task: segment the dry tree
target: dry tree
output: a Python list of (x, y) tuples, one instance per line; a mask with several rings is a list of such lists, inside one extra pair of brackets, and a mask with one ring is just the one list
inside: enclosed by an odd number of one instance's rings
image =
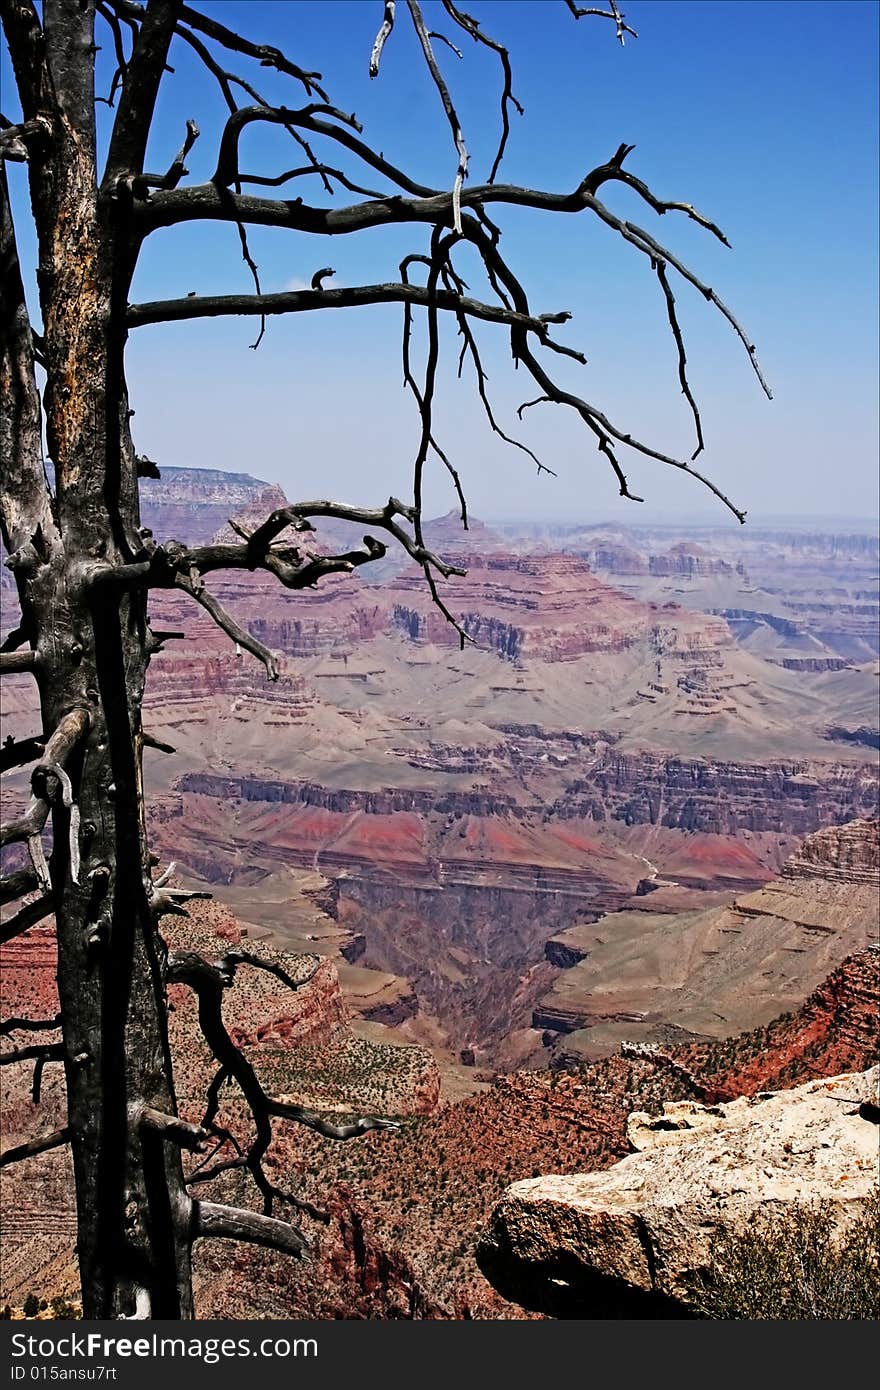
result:
[[(507, 48), (452, 0), (430, 6), (445, 33), (430, 29), (418, 0), (387, 1), (368, 66), (375, 78), (397, 24), (411, 25), (428, 87), (441, 106), (452, 136), (451, 187), (433, 188), (377, 150), (354, 117), (333, 103), (318, 73), (180, 0), (1, 0), (0, 8), (20, 109), (0, 118), (0, 317), (2, 537), (20, 601), (21, 620), (1, 645), (0, 672), (30, 672), (39, 692), (42, 732), (2, 748), (3, 769), (31, 767), (29, 804), (0, 831), (2, 846), (27, 847), (1, 880), (2, 902), (17, 904), (1, 929), (4, 942), (53, 914), (57, 933), (61, 1041), (40, 1042), (40, 1023), (6, 1020), (4, 1064), (35, 1063), (34, 1095), (45, 1065), (64, 1065), (67, 1124), (1, 1156), (6, 1165), (64, 1144), (71, 1145), (79, 1219), (77, 1247), (85, 1317), (192, 1317), (191, 1250), (197, 1237), (235, 1237), (302, 1254), (307, 1238), (273, 1203), (297, 1199), (272, 1187), (261, 1166), (275, 1119), (291, 1120), (342, 1140), (388, 1122), (370, 1115), (343, 1126), (269, 1096), (223, 1026), (220, 1002), (238, 970), (265, 968), (265, 961), (234, 952), (215, 962), (190, 953), (169, 954), (159, 930), (164, 914), (185, 912), (185, 898), (158, 869), (147, 842), (142, 775), (142, 698), (150, 658), (169, 637), (149, 626), (150, 590), (180, 589), (277, 678), (277, 658), (218, 603), (205, 583), (214, 571), (266, 569), (291, 591), (372, 562), (394, 541), (420, 566), (433, 598), (450, 622), (441, 581), (457, 571), (427, 547), (423, 532), (423, 476), (432, 455), (450, 471), (467, 522), (462, 481), (436, 438), (434, 403), (442, 318), (455, 324), (491, 429), (539, 460), (499, 425), (488, 396), (477, 331), (481, 324), (506, 334), (513, 360), (534, 382), (538, 393), (519, 410), (549, 402), (573, 410), (615, 474), (622, 497), (632, 497), (621, 460), (630, 451), (696, 476), (742, 521), (743, 514), (693, 464), (703, 445), (699, 411), (690, 388), (672, 281), (692, 287), (728, 319), (764, 386), (752, 342), (719, 296), (643, 226), (614, 214), (599, 197), (605, 184), (624, 184), (655, 214), (681, 213), (724, 242), (721, 230), (687, 203), (663, 200), (626, 166), (633, 147), (624, 143), (569, 191), (554, 192), (503, 183), (499, 172), (517, 102)], [(268, 317), (375, 304), (400, 304), (404, 377), (421, 417), (411, 497), (366, 508), (318, 498), (282, 507), (232, 543), (195, 546), (153, 537), (139, 522), (139, 478), (158, 471), (135, 451), (125, 370), (126, 337), (150, 324), (221, 315), (253, 315), (262, 337)], [(639, 440), (553, 376), (554, 355), (585, 359), (552, 334), (570, 315), (537, 311), (503, 250), (497, 217), (510, 207), (597, 218), (650, 263), (662, 294), (697, 435), (693, 459), (677, 459)], [(389, 282), (325, 288), (330, 268), (317, 270), (308, 289), (263, 294), (247, 238), (252, 226), (290, 229), (322, 240), (384, 227), (411, 227), (414, 247)], [(130, 287), (141, 249), (156, 231), (207, 220), (235, 225), (254, 292), (130, 303)], [(159, 92), (178, 47), (185, 46), (217, 83), (229, 114), (217, 139), (216, 171), (205, 183), (189, 182), (186, 161), (200, 130), (188, 120), (181, 148), (162, 173), (144, 167)], [(473, 179), (466, 140), (435, 46), (458, 37), (489, 49), (499, 62), (501, 134), (487, 181)], [(263, 1200), (263, 1213), (217, 1206), (194, 1195), (210, 1157), (188, 1171), (183, 1154), (224, 1140), (216, 1116), (222, 1083), (236, 1082), (254, 1118), (252, 1148), (227, 1160), (251, 1171)], [(166, 986), (174, 980), (197, 995), (200, 1024), (219, 1067), (200, 1126), (184, 1122), (177, 1113), (166, 1022)], [(23, 287), (4, 161), (25, 162), (38, 255), (39, 323), (31, 323)], [(296, 146), (296, 167), (260, 174), (243, 162), (242, 135), (257, 123), (281, 126)], [(308, 548), (315, 518), (340, 518), (368, 529), (360, 549), (330, 555)], [(581, 7), (567, 0), (572, 16), (610, 20), (621, 43), (632, 33), (617, 5)], [(455, 264), (462, 246), (485, 270), (486, 298), (472, 296)], [(277, 105), (259, 92), (259, 68), (288, 81), (291, 105)], [(96, 96), (96, 53), (103, 45), (116, 55), (109, 94)], [(425, 315), (426, 352), (416, 364), (411, 331), (416, 313)], [(108, 136), (102, 169), (98, 164), (96, 101)]]

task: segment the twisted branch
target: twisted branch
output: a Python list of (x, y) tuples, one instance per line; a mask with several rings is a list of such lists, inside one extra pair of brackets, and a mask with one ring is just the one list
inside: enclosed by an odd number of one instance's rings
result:
[[(331, 1122), (307, 1108), (280, 1101), (267, 1095), (252, 1065), (230, 1036), (222, 1017), (223, 991), (232, 985), (238, 968), (245, 965), (272, 973), (292, 990), (299, 990), (312, 979), (320, 965), (320, 958), (316, 956), (314, 968), (302, 980), (296, 980), (280, 965), (240, 950), (233, 950), (216, 962), (210, 962), (193, 952), (177, 952), (168, 959), (167, 982), (186, 984), (197, 995), (199, 1027), (220, 1068), (212, 1083), (201, 1127), (204, 1131), (213, 1128), (219, 1104), (220, 1086), (229, 1078), (236, 1082), (249, 1109), (255, 1128), (255, 1137), (247, 1152), (219, 1162), (208, 1170), (198, 1169), (190, 1176), (189, 1182), (204, 1182), (224, 1171), (236, 1168), (247, 1168), (263, 1198), (264, 1214), (270, 1216), (276, 1199), (302, 1206), (298, 1198), (276, 1187), (265, 1174), (262, 1161), (272, 1141), (272, 1117), (291, 1119), (326, 1137), (344, 1140), (377, 1128), (397, 1129), (397, 1123), (373, 1116), (360, 1117), (346, 1124)], [(305, 1207), (314, 1215), (316, 1209)]]

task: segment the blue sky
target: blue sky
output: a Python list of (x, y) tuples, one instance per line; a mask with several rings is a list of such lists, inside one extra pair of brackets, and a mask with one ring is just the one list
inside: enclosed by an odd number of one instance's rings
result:
[[(723, 321), (688, 285), (674, 285), (708, 446), (701, 464), (756, 522), (772, 514), (871, 516), (877, 513), (877, 6), (867, 0), (776, 3), (772, 0), (630, 0), (625, 14), (640, 36), (621, 49), (607, 20), (574, 21), (560, 0), (470, 0), (469, 10), (509, 46), (524, 117), (515, 115), (502, 178), (559, 191), (570, 190), (624, 140), (637, 146), (627, 165), (663, 197), (691, 202), (725, 228), (733, 251), (672, 212), (660, 220), (626, 188), (606, 187), (602, 199), (673, 249), (729, 303), (756, 343), (776, 399), (765, 400), (737, 340)], [(159, 461), (244, 470), (280, 482), (291, 497), (329, 493), (367, 504), (405, 490), (419, 431), (415, 405), (400, 387), (400, 309), (381, 307), (272, 320), (260, 351), (251, 353), (252, 321), (217, 320), (137, 329), (130, 339), (128, 362), (138, 446)], [(540, 312), (565, 308), (575, 315), (559, 336), (587, 353), (588, 367), (550, 358), (559, 380), (604, 409), (617, 424), (668, 452), (689, 456), (692, 434), (660, 291), (645, 259), (586, 213), (570, 218), (516, 210), (500, 215), (505, 253)], [(708, 493), (659, 464), (628, 458), (627, 470), (646, 507), (623, 502), (583, 426), (569, 413), (547, 406), (529, 413), (519, 433), (560, 476), (538, 479), (530, 462), (492, 437), (480, 414), (470, 376), (455, 381), (456, 335), (448, 325), (436, 431), (461, 470), (476, 515), (640, 522), (659, 515), (726, 520)], [(367, 139), (422, 181), (450, 187), (456, 161), (444, 116), (419, 59), (402, 3), (377, 82), (367, 78), (368, 55), (383, 10), (380, 0), (203, 0), (199, 8), (323, 73), (332, 100), (361, 119)], [(338, 285), (394, 278), (401, 254), (426, 247), (422, 228), (331, 239), (254, 228), (250, 241), (267, 291), (307, 283), (316, 267), (332, 264)], [(248, 290), (234, 227), (203, 224), (159, 233), (145, 246), (132, 298)], [(195, 181), (212, 172), (223, 101), (186, 49), (178, 44), (161, 96), (148, 163), (164, 169), (180, 144), (185, 118), (197, 117), (203, 133), (188, 162)], [(437, 48), (462, 119), (475, 180), (486, 176), (497, 138), (499, 73), (492, 56), (458, 33), (463, 59)], [(522, 373), (513, 373), (502, 332), (482, 325), (480, 334), (498, 418), (510, 426), (517, 403), (538, 393)], [(244, 164), (272, 173), (301, 161), (285, 132), (252, 128), (243, 139)], [(227, 64), (280, 102), (302, 104), (297, 85), (229, 54)], [(439, 471), (427, 489), (430, 509), (444, 512), (454, 501)], [(439, 5), (425, 0), (430, 26), (452, 33)], [(294, 189), (313, 202), (325, 201), (313, 178)], [(4, 67), (4, 111), (14, 107)], [(473, 292), (489, 294), (475, 272)], [(23, 173), (11, 170), (20, 199)]]

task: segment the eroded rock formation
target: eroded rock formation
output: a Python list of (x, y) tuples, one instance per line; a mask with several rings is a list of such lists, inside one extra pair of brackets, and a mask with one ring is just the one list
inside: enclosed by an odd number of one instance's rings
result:
[(612, 1307), (618, 1316), (672, 1316), (688, 1307), (691, 1281), (709, 1266), (711, 1242), (716, 1232), (741, 1232), (766, 1208), (826, 1201), (839, 1228), (851, 1219), (877, 1187), (877, 1093), (880, 1067), (864, 1073), (848, 1073), (781, 1092), (760, 1094), (713, 1107), (690, 1101), (665, 1104), (661, 1114), (632, 1113), (626, 1135), (634, 1153), (603, 1172), (565, 1176), (544, 1176), (514, 1184), (503, 1196), (477, 1251), (482, 1270), (503, 1293), (531, 1308), (563, 1317), (595, 1317)]
[(674, 1035), (669, 1030), (718, 1038), (768, 1022), (784, 1009), (794, 1009), (845, 956), (878, 940), (877, 906), (880, 883), (877, 821), (856, 821), (810, 835), (784, 866), (778, 878), (723, 905), (676, 912), (652, 911), (662, 890), (631, 901), (625, 909), (592, 923), (581, 923), (553, 937), (547, 946), (548, 960), (565, 969), (533, 1014), (534, 1027), (577, 1036), (564, 1039), (559, 1052), (566, 1056), (604, 1056), (625, 1038), (664, 1042)]

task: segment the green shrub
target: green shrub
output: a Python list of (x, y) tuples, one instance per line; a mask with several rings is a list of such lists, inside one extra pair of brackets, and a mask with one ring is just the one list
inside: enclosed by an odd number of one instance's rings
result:
[(23, 1311), (25, 1318), (32, 1318), (36, 1316), (40, 1308), (39, 1301), (33, 1293), (29, 1293), (24, 1300)]
[(51, 1305), (53, 1319), (62, 1320), (74, 1320), (79, 1319), (80, 1315), (79, 1311), (75, 1305), (70, 1302), (63, 1296), (56, 1296), (51, 1299)]
[(712, 1242), (710, 1268), (693, 1279), (690, 1289), (690, 1304), (702, 1317), (729, 1320), (862, 1320), (880, 1317), (880, 1193), (866, 1201), (859, 1216), (834, 1237), (835, 1209), (828, 1201), (768, 1213), (742, 1233), (722, 1233)]

